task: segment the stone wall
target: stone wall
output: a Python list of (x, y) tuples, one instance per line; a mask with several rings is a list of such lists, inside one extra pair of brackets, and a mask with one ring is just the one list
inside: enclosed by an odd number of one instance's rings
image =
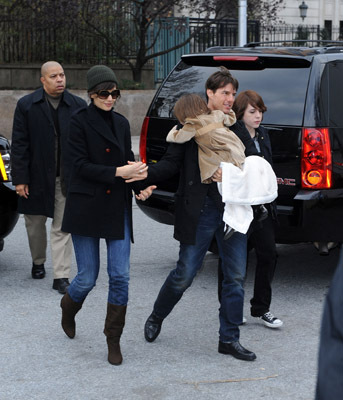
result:
[[(35, 89), (40, 87), (40, 69), (41, 65), (35, 64), (4, 64), (0, 66), (0, 90), (7, 89)], [(67, 80), (67, 88), (72, 89), (86, 89), (86, 74), (90, 66), (82, 65), (67, 65), (63, 64)], [(132, 74), (130, 69), (127, 65), (118, 64), (110, 66), (115, 72), (120, 83), (126, 81), (132, 81)], [(154, 70), (152, 66), (145, 66), (142, 71), (142, 82), (144, 85), (143, 89), (154, 89)]]
[[(116, 111), (122, 114), (129, 120), (131, 128), (131, 134), (135, 136), (139, 135), (142, 123), (155, 92), (155, 90), (123, 90), (115, 108)], [(0, 90), (0, 134), (1, 134), (11, 140), (13, 119), (14, 111), (18, 100), (25, 95), (32, 92), (31, 90)], [(70, 90), (72, 93), (81, 97), (88, 101), (88, 97), (85, 90)]]

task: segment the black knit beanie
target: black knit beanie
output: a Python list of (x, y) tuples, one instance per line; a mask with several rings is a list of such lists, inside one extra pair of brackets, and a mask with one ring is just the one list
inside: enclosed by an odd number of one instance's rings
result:
[(87, 73), (87, 81), (88, 91), (92, 90), (94, 87), (101, 83), (106, 82), (112, 82), (117, 86), (118, 86), (118, 82), (115, 74), (112, 69), (104, 65), (96, 65), (89, 69)]

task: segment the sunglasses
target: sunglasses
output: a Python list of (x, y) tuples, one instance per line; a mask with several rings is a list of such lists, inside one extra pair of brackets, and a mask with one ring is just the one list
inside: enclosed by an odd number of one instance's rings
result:
[(121, 90), (117, 89), (110, 92), (106, 90), (102, 90), (98, 92), (97, 93), (97, 97), (103, 100), (107, 99), (110, 96), (110, 94), (113, 99), (118, 99), (116, 98), (120, 97), (120, 91)]

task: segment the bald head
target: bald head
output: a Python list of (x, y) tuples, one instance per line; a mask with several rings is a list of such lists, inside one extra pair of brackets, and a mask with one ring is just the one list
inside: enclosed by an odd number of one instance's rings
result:
[(49, 61), (45, 63), (41, 66), (41, 75), (42, 77), (46, 75), (49, 69), (53, 67), (58, 68), (59, 68), (63, 69), (61, 65), (58, 62), (54, 61)]
[(58, 62), (52, 61), (48, 61), (42, 65), (41, 70), (41, 76), (40, 80), (43, 85), (45, 92), (51, 96), (56, 97), (60, 96), (65, 90), (66, 81), (64, 71), (62, 66)]

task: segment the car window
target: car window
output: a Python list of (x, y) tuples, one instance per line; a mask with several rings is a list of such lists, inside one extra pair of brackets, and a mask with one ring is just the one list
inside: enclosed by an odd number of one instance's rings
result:
[[(239, 88), (238, 92), (249, 89), (258, 92), (263, 98), (268, 110), (264, 116), (263, 124), (292, 125), (301, 125), (303, 121), (303, 115), (307, 89), (310, 72), (310, 67), (305, 68), (268, 68), (261, 70), (235, 70), (231, 69), (232, 74), (239, 80)], [(151, 116), (166, 118), (172, 117), (172, 112), (174, 104), (179, 97), (186, 93), (192, 92), (200, 94), (205, 98), (205, 83), (209, 75), (218, 70), (216, 67), (189, 66), (181, 62), (174, 70), (162, 86), (154, 103), (151, 110)]]
[(323, 121), (330, 126), (335, 127), (343, 127), (342, 97), (343, 89), (343, 62), (339, 61), (327, 63), (324, 69), (321, 79), (319, 103), (319, 107)]

